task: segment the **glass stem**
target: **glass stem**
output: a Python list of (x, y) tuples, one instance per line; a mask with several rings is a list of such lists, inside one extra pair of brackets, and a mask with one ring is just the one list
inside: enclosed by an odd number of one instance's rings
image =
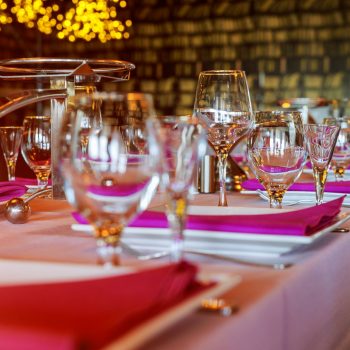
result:
[(184, 244), (184, 232), (186, 220), (187, 210), (187, 199), (180, 195), (177, 197), (172, 197), (168, 202), (168, 211), (167, 215), (172, 237), (172, 244), (170, 254), (171, 261), (176, 262), (180, 262), (183, 258)]
[(46, 171), (38, 170), (40, 171), (34, 171), (37, 179), (37, 183), (39, 188), (41, 189), (47, 186), (48, 185), (48, 181), (50, 173), (50, 170)]
[(334, 168), (334, 173), (336, 181), (340, 181), (344, 180), (345, 167), (337, 166), (335, 167)]
[(8, 173), (8, 180), (11, 181), (15, 181), (15, 172), (17, 157), (10, 157), (10, 158), (6, 160), (6, 162)]
[(218, 154), (219, 177), (219, 192), (220, 190), (219, 197), (219, 201), (218, 206), (227, 206), (226, 185), (226, 178), (227, 160), (228, 154), (226, 153), (222, 154)]
[(282, 209), (282, 202), (285, 191), (270, 191), (272, 190), (268, 191), (269, 198), (269, 202), (270, 208), (278, 209)]
[(316, 168), (313, 168), (313, 174), (315, 182), (316, 192), (316, 204), (318, 205), (323, 203), (324, 190), (328, 172), (328, 170), (327, 168), (320, 170)]
[(120, 265), (120, 257), (122, 250), (120, 246), (120, 239), (123, 228), (122, 225), (111, 226), (107, 225), (103, 225), (100, 227), (95, 227), (95, 232), (97, 248), (98, 263), (102, 265), (106, 268), (111, 268), (112, 266), (116, 266)]

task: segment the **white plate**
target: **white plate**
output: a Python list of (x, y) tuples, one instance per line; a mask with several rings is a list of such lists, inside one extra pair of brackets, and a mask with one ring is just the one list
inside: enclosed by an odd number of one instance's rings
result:
[[(311, 191), (287, 191), (283, 198), (282, 205), (288, 206), (298, 204), (315, 204), (316, 199), (315, 192)], [(343, 202), (343, 206), (350, 206), (350, 194), (336, 193), (328, 192), (324, 192), (324, 201), (327, 202), (336, 199), (345, 195), (345, 198)], [(269, 200), (268, 199), (266, 191), (261, 191), (263, 195), (260, 194), (256, 191), (245, 190), (241, 192), (244, 194), (255, 194), (261, 196), (259, 197), (265, 200)]]
[[(213, 253), (224, 256), (243, 257), (277, 257), (303, 246), (311, 244), (349, 219), (350, 219), (350, 213), (344, 213), (339, 215), (332, 224), (310, 236), (299, 236), (268, 234), (254, 234), (234, 232), (203, 231), (201, 230), (185, 230), (185, 249), (208, 253)], [(123, 242), (137, 250), (146, 251), (169, 251), (171, 244), (171, 235), (169, 229), (126, 227), (123, 236)], [(79, 231), (92, 232), (91, 226), (85, 225), (73, 224), (71, 229)], [(258, 208), (245, 208), (247, 214), (256, 214)], [(206, 213), (217, 207), (206, 207), (201, 211), (202, 215), (207, 215)], [(201, 212), (196, 207), (194, 211)], [(234, 210), (237, 208), (233, 208), (229, 210)], [(265, 209), (260, 210), (265, 211)]]
[(214, 281), (218, 283), (210, 288), (192, 297), (188, 298), (179, 304), (169, 309), (157, 316), (137, 327), (123, 337), (105, 347), (104, 350), (120, 350), (118, 349), (129, 350), (134, 349), (139, 347), (146, 342), (158, 335), (162, 332), (199, 308), (204, 299), (213, 298), (217, 297), (239, 284), (241, 280), (240, 276), (236, 275), (220, 274), (216, 273), (214, 274), (199, 275), (198, 278), (203, 281)]

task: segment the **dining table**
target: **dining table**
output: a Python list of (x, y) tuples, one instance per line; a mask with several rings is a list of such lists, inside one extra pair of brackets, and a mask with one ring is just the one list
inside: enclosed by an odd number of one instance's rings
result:
[[(234, 312), (227, 316), (198, 307), (185, 314), (137, 345), (137, 349), (167, 350), (184, 349), (199, 350), (226, 349), (249, 350), (257, 349), (280, 350), (341, 350), (350, 349), (350, 232), (329, 232), (317, 240), (277, 257), (257, 257), (253, 259), (256, 263), (277, 261), (292, 264), (287, 268), (283, 269), (232, 261), (215, 256), (208, 256), (185, 253), (184, 258), (197, 266), (200, 272), (215, 276), (238, 277), (240, 281), (219, 297), (234, 306)], [(0, 220), (0, 261), (37, 263), (50, 268), (62, 265), (72, 269), (83, 266), (85, 273), (90, 269), (94, 276), (103, 267), (97, 266), (96, 243), (92, 234), (86, 231), (73, 230), (72, 225), (76, 223), (71, 214), (73, 209), (67, 201), (38, 198), (30, 203), (32, 211), (29, 221), (24, 224), (12, 224), (2, 216)], [(229, 192), (228, 201), (232, 212), (239, 211), (243, 208), (251, 211), (268, 210), (268, 203), (253, 193)], [(160, 259), (141, 260), (125, 251), (122, 255), (121, 267), (143, 268), (161, 266), (169, 263), (168, 255)], [(218, 194), (192, 194), (191, 207), (203, 208), (204, 213), (217, 205)], [(163, 197), (159, 193), (151, 204), (160, 209), (163, 204)], [(295, 210), (309, 206), (308, 204), (299, 204), (281, 210)], [(118, 345), (111, 343), (105, 349), (122, 349)], [(350, 221), (342, 224), (343, 228), (350, 227)], [(347, 213), (350, 208), (343, 207), (342, 212)]]

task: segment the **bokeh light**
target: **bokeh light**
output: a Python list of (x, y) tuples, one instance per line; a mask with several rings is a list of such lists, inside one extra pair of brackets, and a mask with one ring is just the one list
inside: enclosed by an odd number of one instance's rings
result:
[(12, 22), (12, 17), (29, 28), (35, 28), (47, 35), (54, 34), (60, 39), (66, 39), (72, 42), (79, 40), (91, 41), (98, 38), (102, 43), (112, 40), (128, 39), (131, 36), (128, 30), (132, 25), (132, 21), (129, 19), (124, 20), (118, 19), (119, 12), (127, 7), (127, 2), (124, 0), (79, 0), (63, 1), (58, 0), (54, 1), (44, 0), (14, 0), (10, 10), (4, 0), (0, 0), (0, 26)]

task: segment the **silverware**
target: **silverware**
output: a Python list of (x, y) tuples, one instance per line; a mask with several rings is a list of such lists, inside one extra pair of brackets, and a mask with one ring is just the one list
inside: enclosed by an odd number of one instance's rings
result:
[(200, 310), (201, 311), (211, 312), (218, 313), (222, 316), (227, 317), (238, 312), (239, 308), (237, 304), (233, 301), (234, 302), (231, 302), (222, 298), (210, 298), (202, 300)]
[(34, 192), (34, 193), (29, 196), (25, 198), (14, 198), (7, 201), (4, 207), (4, 215), (6, 219), (10, 222), (14, 224), (22, 224), (28, 221), (31, 213), (31, 209), (28, 203), (35, 198), (44, 194), (49, 193), (53, 190), (50, 188), (44, 188)]

